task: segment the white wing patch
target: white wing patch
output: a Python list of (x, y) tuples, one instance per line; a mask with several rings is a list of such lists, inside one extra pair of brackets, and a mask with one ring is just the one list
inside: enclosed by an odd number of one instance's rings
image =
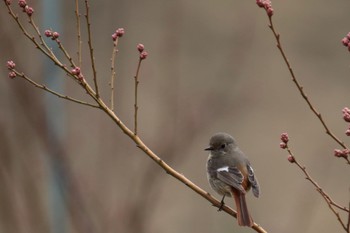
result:
[(227, 166), (223, 167), (219, 168), (218, 167), (217, 172), (221, 172), (224, 171), (229, 172), (229, 167)]

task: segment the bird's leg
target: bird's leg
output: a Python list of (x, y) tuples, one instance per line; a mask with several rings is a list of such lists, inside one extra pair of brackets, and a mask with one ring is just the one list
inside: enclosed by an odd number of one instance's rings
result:
[(219, 211), (220, 211), (224, 208), (222, 207), (226, 204), (224, 202), (225, 194), (224, 194), (222, 199), (221, 202), (220, 206), (218, 210)]

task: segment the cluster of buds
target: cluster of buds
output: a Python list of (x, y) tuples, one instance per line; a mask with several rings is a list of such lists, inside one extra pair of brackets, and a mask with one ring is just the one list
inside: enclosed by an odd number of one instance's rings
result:
[(16, 71), (15, 73), (14, 69), (16, 65), (12, 60), (8, 61), (7, 61), (6, 65), (8, 69), (9, 70), (10, 70), (9, 74), (7, 75), (12, 79), (16, 77)]
[(346, 47), (347, 47), (350, 52), (350, 31), (342, 40), (342, 44)]
[(343, 118), (346, 122), (350, 122), (350, 109), (348, 107), (344, 107), (346, 108), (343, 108), (342, 113), (343, 111)]
[(118, 40), (116, 39), (123, 36), (125, 32), (124, 28), (119, 28), (115, 31), (116, 32), (112, 34), (112, 38), (114, 42), (115, 41)]
[(71, 74), (77, 77), (77, 78), (81, 83), (84, 79), (84, 76), (82, 75), (80, 67), (75, 67), (71, 70)]
[[(18, 4), (29, 17), (31, 17), (34, 12), (34, 9), (32, 7), (28, 6), (26, 0), (19, 0), (18, 3)], [(6, 3), (8, 5), (12, 4), (11, 3), (11, 1), (7, 0)]]
[(350, 150), (348, 149), (339, 150), (341, 149), (335, 149), (334, 152), (334, 156), (339, 157), (347, 158), (350, 153)]
[(145, 51), (144, 50), (144, 45), (142, 44), (138, 44), (137, 47), (138, 52), (139, 50), (140, 56), (139, 58), (142, 60), (146, 59), (148, 55), (149, 54)]
[[(348, 107), (344, 107), (346, 108), (343, 108), (342, 113), (343, 113), (343, 117), (344, 121), (350, 123), (350, 109)], [(350, 125), (349, 125), (347, 130), (345, 132), (346, 135), (349, 136), (350, 136)]]
[[(287, 133), (282, 133), (280, 137), (281, 142), (280, 144), (280, 148), (284, 149), (288, 149), (288, 147), (289, 137)], [(295, 159), (293, 155), (289, 154), (287, 158), (290, 163), (294, 163), (295, 161)]]
[(287, 133), (282, 133), (280, 137), (281, 141), (280, 146), (280, 148), (285, 149), (289, 146), (287, 146), (289, 139), (289, 137)]
[(271, 1), (269, 0), (256, 0), (257, 5), (261, 8), (264, 8), (269, 17), (272, 17), (274, 11), (272, 7)]
[(60, 36), (58, 32), (54, 32), (50, 30), (45, 30), (44, 35), (45, 33), (45, 36), (52, 39), (53, 40), (57, 40), (59, 37)]
[(345, 132), (346, 135), (349, 136), (350, 136), (350, 125), (349, 125), (347, 130)]

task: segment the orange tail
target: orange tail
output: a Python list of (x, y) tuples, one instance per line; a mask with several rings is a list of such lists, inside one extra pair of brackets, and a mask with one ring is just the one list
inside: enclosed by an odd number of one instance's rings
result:
[(233, 195), (235, 202), (237, 210), (237, 216), (238, 224), (241, 226), (245, 226), (252, 227), (254, 222), (253, 221), (252, 217), (250, 215), (248, 210), (246, 201), (245, 196), (246, 195), (236, 190), (232, 190)]

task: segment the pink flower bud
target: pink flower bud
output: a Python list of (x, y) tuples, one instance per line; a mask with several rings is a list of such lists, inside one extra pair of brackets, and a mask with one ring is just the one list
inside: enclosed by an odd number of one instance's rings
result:
[(271, 17), (273, 15), (274, 11), (272, 7), (270, 7), (266, 9), (266, 11), (269, 17)]
[(344, 107), (342, 111), (343, 113), (343, 118), (346, 122), (350, 122), (350, 109), (346, 107), (345, 108)]
[(27, 5), (26, 0), (19, 0), (18, 3), (21, 8), (25, 8)]
[(283, 142), (280, 143), (280, 148), (282, 149), (286, 149), (287, 148), (287, 144)]
[(124, 28), (118, 28), (115, 33), (116, 33), (117, 38), (118, 37), (122, 37), (123, 36), (125, 32)]
[(342, 153), (342, 151), (338, 149), (335, 149), (334, 152), (334, 156), (339, 157), (340, 157), (340, 156)]
[(52, 34), (52, 38), (51, 36), (52, 40), (57, 40), (55, 39), (59, 38), (59, 36), (60, 36), (58, 32), (53, 32)]
[(264, 1), (262, 0), (256, 0), (256, 4), (260, 7), (262, 7), (260, 8), (264, 7)]
[(140, 53), (144, 51), (144, 45), (143, 44), (139, 44), (138, 43), (137, 48)]
[(294, 163), (295, 161), (295, 160), (294, 156), (290, 155), (289, 154), (287, 158), (290, 163)]
[(17, 76), (15, 72), (14, 71), (10, 71), (12, 72), (9, 72), (8, 76), (10, 76), (8, 77), (12, 79), (15, 78)]
[(31, 7), (25, 6), (24, 11), (25, 9), (25, 11), (29, 17), (32, 16), (33, 12), (34, 14), (34, 9)]
[(271, 1), (269, 0), (256, 0), (256, 3), (260, 8), (264, 8), (266, 12), (269, 17), (273, 17), (272, 16), (274, 12), (273, 8), (272, 7)]
[(285, 143), (288, 143), (289, 139), (289, 137), (287, 133), (282, 133), (280, 137), (281, 141)]
[(15, 68), (16, 64), (11, 60), (6, 62), (8, 63), (6, 65), (9, 70), (11, 70)]
[(350, 136), (350, 129), (347, 129), (345, 133), (347, 136)]
[(348, 38), (346, 37), (345, 36), (342, 40), (342, 44), (345, 46), (348, 46), (349, 42), (350, 42)]
[(350, 40), (350, 32), (349, 32), (346, 37), (347, 38)]
[(118, 37), (116, 33), (113, 33), (112, 36), (113, 41), (116, 41), (117, 37)]
[(46, 37), (52, 37), (52, 31), (50, 30), (45, 30), (44, 34), (45, 34)]
[(342, 149), (344, 150), (335, 149), (334, 152), (334, 156), (339, 157), (347, 158), (349, 154), (350, 150), (349, 152), (349, 149)]
[(12, 1), (13, 0), (6, 0), (6, 4), (9, 5), (11, 5)]
[(267, 11), (269, 9), (267, 8), (272, 8), (272, 5), (270, 0), (264, 0), (264, 7)]
[(146, 51), (144, 51), (140, 53), (140, 59), (143, 60), (147, 58), (148, 54)]
[(74, 75), (79, 75), (81, 71), (79, 67), (75, 67), (75, 68), (71, 70), (71, 73)]

